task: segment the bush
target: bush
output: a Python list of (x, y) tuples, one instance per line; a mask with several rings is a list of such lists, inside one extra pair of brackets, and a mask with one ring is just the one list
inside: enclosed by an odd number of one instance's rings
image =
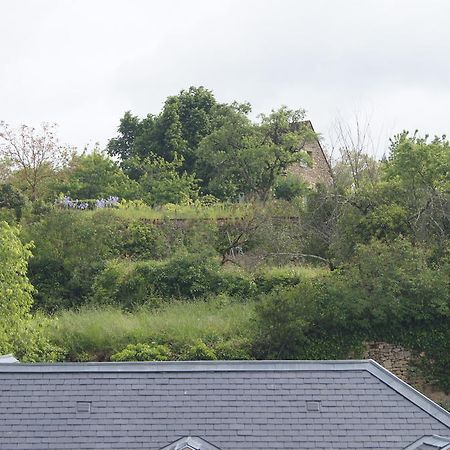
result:
[(25, 195), (20, 191), (10, 184), (0, 184), (0, 210), (5, 209), (9, 210), (14, 213), (14, 217), (18, 222), (21, 219), (24, 211), (29, 205), (29, 201)]
[(217, 356), (217, 359), (224, 360), (245, 360), (252, 359), (252, 341), (247, 338), (231, 338), (233, 339), (218, 342), (214, 347), (215, 352)]
[(278, 178), (274, 187), (274, 193), (276, 198), (285, 200), (290, 201), (296, 197), (304, 195), (307, 191), (307, 186), (305, 182), (298, 176), (291, 174), (289, 174)]
[(188, 347), (182, 355), (182, 359), (191, 361), (204, 360), (217, 360), (217, 356), (213, 348), (208, 347), (200, 338), (192, 345)]
[(147, 304), (154, 304), (156, 299), (182, 298), (186, 299), (203, 298), (207, 296), (223, 293), (242, 298), (251, 298), (255, 292), (255, 286), (250, 276), (242, 272), (229, 272), (220, 267), (216, 259), (202, 255), (179, 255), (165, 261), (144, 261), (134, 262), (127, 260), (114, 260), (107, 263), (105, 268), (96, 278), (93, 289), (93, 301), (98, 304), (107, 303), (120, 305), (130, 309), (138, 305)]
[(293, 287), (310, 278), (325, 273), (320, 269), (314, 269), (302, 267), (281, 267), (263, 268), (256, 272), (255, 277), (255, 282), (258, 293), (265, 294), (277, 289), (283, 289)]
[(112, 361), (165, 361), (170, 360), (171, 356), (171, 352), (168, 346), (164, 345), (151, 345), (143, 343), (139, 343), (137, 344), (130, 344), (126, 346), (123, 350), (112, 355), (111, 358)]
[(325, 276), (319, 279), (304, 281), (297, 287), (282, 291), (276, 291), (265, 296), (257, 307), (259, 329), (258, 348), (257, 353), (260, 358), (311, 359), (338, 359), (345, 358), (354, 347), (359, 345), (359, 324), (353, 321), (354, 310), (358, 308), (357, 304), (359, 295), (347, 287), (341, 278), (336, 279), (331, 276)]
[(53, 311), (57, 309), (79, 306), (87, 300), (91, 293), (95, 276), (102, 270), (108, 260), (120, 253), (121, 240), (117, 231), (120, 227), (119, 219), (109, 211), (97, 211), (93, 217), (77, 211), (61, 211), (55, 210), (37, 223), (30, 224), (25, 228), (24, 239), (35, 241), (35, 251), (29, 265), (29, 276), (37, 291), (35, 298), (36, 306), (47, 311)]
[(158, 259), (167, 256), (167, 243), (163, 232), (161, 228), (147, 221), (139, 220), (133, 220), (127, 224), (122, 240), (122, 254), (125, 256), (137, 259)]
[(32, 245), (22, 243), (19, 237), (19, 230), (9, 225), (5, 222), (0, 222), (0, 350), (0, 354), (13, 353), (19, 358), (24, 361), (53, 360), (57, 358), (57, 348), (51, 345), (44, 333), (47, 320), (40, 318), (33, 318), (30, 312), (33, 304), (32, 296), (34, 289), (27, 276), (27, 264), (32, 255), (31, 251)]
[(425, 354), (429, 374), (445, 388), (450, 390), (450, 379), (448, 375), (449, 334), (447, 329), (450, 310), (449, 280), (450, 276), (448, 260), (444, 259), (430, 263), (427, 251), (404, 240), (398, 240), (389, 244), (376, 241), (358, 247), (355, 255), (346, 268), (334, 271), (328, 275), (304, 281), (297, 286), (286, 291), (277, 291), (265, 296), (257, 307), (259, 330), (257, 353), (259, 357), (282, 358), (331, 359), (348, 357), (352, 353), (357, 353), (363, 340), (385, 340), (389, 342), (398, 342)]

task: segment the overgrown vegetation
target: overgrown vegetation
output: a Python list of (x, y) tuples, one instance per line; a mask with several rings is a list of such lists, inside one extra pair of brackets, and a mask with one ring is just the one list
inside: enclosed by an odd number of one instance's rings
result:
[[(360, 355), (365, 341), (384, 340), (414, 349), (428, 379), (450, 392), (450, 296), (449, 291), (450, 269), (450, 146), (445, 137), (433, 139), (402, 133), (392, 139), (387, 160), (376, 161), (360, 149), (342, 145), (342, 157), (333, 165), (333, 183), (311, 186), (289, 171), (293, 163), (311, 164), (303, 146), (317, 137), (304, 121), (304, 112), (281, 108), (252, 122), (249, 104), (221, 104), (205, 88), (191, 88), (167, 99), (161, 112), (141, 119), (127, 112), (121, 120), (117, 134), (104, 150), (78, 155), (60, 145), (52, 127), (44, 127), (41, 134), (24, 126), (20, 131), (27, 139), (17, 140), (13, 130), (2, 123), (0, 133), (3, 174), (0, 185), (0, 352), (13, 352), (23, 360), (118, 360), (293, 358), (346, 358)], [(46, 147), (39, 153), (29, 151), (47, 141), (55, 155)]]

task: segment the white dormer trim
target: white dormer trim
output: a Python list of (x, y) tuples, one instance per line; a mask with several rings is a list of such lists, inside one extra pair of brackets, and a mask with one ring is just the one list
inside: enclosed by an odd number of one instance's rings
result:
[(218, 447), (214, 446), (208, 442), (201, 438), (193, 436), (187, 436), (181, 438), (165, 447), (159, 450), (220, 450)]
[(429, 436), (424, 436), (405, 448), (404, 450), (411, 450), (420, 449), (424, 445), (435, 448), (438, 450), (450, 450), (450, 437), (444, 437), (436, 435), (427, 435)]

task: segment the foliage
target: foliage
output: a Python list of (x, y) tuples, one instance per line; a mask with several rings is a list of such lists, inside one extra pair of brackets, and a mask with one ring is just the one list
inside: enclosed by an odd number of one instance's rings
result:
[(412, 136), (405, 132), (392, 139), (390, 158), (386, 165), (385, 178), (389, 183), (397, 187), (397, 195), (402, 201), (407, 211), (407, 218), (413, 240), (448, 239), (450, 228), (449, 194), (450, 190), (450, 143), (444, 138), (435, 138), (429, 143), (427, 137), (423, 138), (418, 137), (417, 133)]
[[(166, 345), (170, 347), (173, 359), (181, 355), (185, 349), (200, 339), (210, 345), (217, 346), (218, 350), (226, 343), (235, 348), (234, 354), (248, 350), (254, 330), (254, 308), (252, 303), (241, 303), (232, 301), (226, 297), (220, 296), (206, 301), (190, 302), (174, 302), (166, 303), (157, 309), (142, 308), (132, 312), (126, 312), (114, 307), (87, 306), (79, 310), (71, 310), (61, 311), (51, 323), (46, 333), (53, 344), (64, 348), (66, 360), (75, 361), (83, 359), (98, 360), (108, 360), (111, 355), (120, 351), (130, 344), (146, 343), (150, 345)], [(227, 353), (231, 355), (231, 349)]]
[(303, 145), (315, 136), (311, 129), (303, 123), (304, 111), (300, 110), (291, 110), (283, 107), (269, 115), (261, 115), (260, 123), (252, 124), (248, 118), (240, 116), (229, 122), (203, 139), (199, 146), (197, 167), (200, 178), (208, 182), (207, 187), (208, 191), (219, 198), (236, 198), (237, 194), (242, 193), (248, 196), (266, 200), (278, 177), (285, 174), (287, 168), (295, 162), (306, 160), (306, 154), (302, 151)]
[(51, 346), (42, 333), (46, 321), (32, 321), (31, 310), (33, 301), (32, 294), (34, 289), (27, 276), (27, 263), (31, 255), (32, 244), (24, 244), (20, 241), (18, 229), (10, 226), (5, 222), (0, 222), (0, 258), (1, 262), (0, 269), (0, 354), (13, 353), (23, 361), (34, 361), (52, 359), (56, 357), (57, 350)]
[(217, 356), (215, 351), (211, 348), (206, 345), (200, 338), (195, 343), (188, 347), (182, 355), (182, 359), (187, 360), (217, 360)]
[(305, 183), (296, 175), (289, 174), (278, 178), (275, 184), (274, 189), (274, 194), (276, 198), (285, 200), (290, 201), (297, 197), (303, 196), (307, 192), (307, 187)]
[(54, 190), (72, 198), (87, 199), (93, 199), (106, 198), (112, 196), (119, 196), (125, 199), (132, 199), (140, 197), (140, 187), (138, 183), (128, 178), (112, 159), (97, 151), (90, 154), (84, 154), (80, 156), (73, 156), (68, 166), (63, 172), (63, 181), (55, 183)]
[(118, 255), (122, 244), (118, 237), (121, 224), (117, 216), (110, 214), (108, 210), (95, 212), (94, 219), (77, 211), (64, 211), (54, 210), (42, 219), (24, 228), (25, 239), (35, 241), (35, 256), (29, 263), (29, 276), (37, 291), (35, 298), (36, 307), (50, 311), (60, 308), (78, 306), (86, 301), (90, 294), (95, 275), (103, 268), (107, 260)]
[(437, 356), (448, 352), (445, 331), (435, 333), (430, 330), (446, 330), (442, 326), (450, 318), (449, 269), (446, 259), (437, 264), (430, 260), (428, 252), (420, 247), (415, 247), (405, 240), (399, 240), (389, 244), (375, 241), (365, 245), (360, 245), (353, 259), (346, 267), (319, 278), (308, 280), (289, 290), (268, 294), (257, 307), (260, 333), (258, 349), (260, 357), (330, 359), (347, 357), (351, 351), (356, 351), (365, 339), (409, 342), (407, 346), (429, 352), (426, 357), (428, 362), (436, 360), (430, 372), (443, 385), (448, 386), (448, 378), (444, 370), (446, 358)]
[(0, 208), (10, 209), (14, 211), (16, 220), (20, 221), (22, 217), (24, 211), (28, 205), (28, 199), (21, 191), (17, 189), (9, 183), (0, 184)]
[(171, 355), (170, 348), (166, 345), (151, 345), (143, 343), (136, 344), (131, 344), (127, 345), (124, 349), (116, 353), (111, 356), (111, 361), (166, 361), (170, 359)]
[(256, 272), (254, 277), (257, 291), (262, 294), (266, 294), (274, 290), (282, 290), (299, 285), (306, 280), (324, 275), (326, 271), (319, 268), (288, 266), (283, 267), (267, 267), (261, 268)]
[(159, 156), (150, 153), (145, 159), (128, 161), (128, 167), (134, 165), (136, 169), (142, 172), (138, 180), (143, 191), (143, 197), (147, 204), (152, 205), (163, 205), (168, 203), (177, 204), (188, 203), (194, 200), (198, 197), (198, 181), (195, 176), (178, 170), (183, 165), (183, 158), (179, 158), (176, 152), (173, 156), (173, 160), (170, 162)]
[(16, 129), (12, 128), (1, 120), (0, 125), (0, 158), (7, 162), (14, 172), (14, 177), (17, 183), (23, 185), (28, 197), (34, 201), (43, 195), (47, 181), (52, 179), (55, 175), (55, 171), (65, 165), (69, 157), (71, 150), (60, 144), (56, 135), (56, 124), (43, 123), (39, 131), (34, 128), (29, 126), (23, 125)]
[[(150, 114), (142, 120), (128, 112), (121, 119), (117, 137), (110, 140), (108, 144), (108, 153), (113, 156), (119, 156), (123, 162), (133, 158), (144, 160), (153, 153), (169, 162), (174, 160), (177, 155), (181, 157), (183, 162), (180, 168), (180, 174), (186, 171), (192, 173), (196, 160), (196, 150), (201, 140), (236, 114), (249, 111), (248, 105), (233, 104), (229, 105), (218, 103), (214, 97), (213, 93), (203, 87), (191, 87), (187, 90), (183, 90), (176, 96), (168, 97), (161, 112), (157, 116)], [(133, 177), (136, 172), (132, 169), (129, 174)]]
[(115, 260), (108, 262), (105, 269), (96, 278), (93, 290), (93, 299), (95, 303), (109, 303), (131, 308), (146, 303), (153, 303), (161, 298), (170, 298), (193, 299), (221, 293), (225, 293), (242, 298), (250, 298), (255, 292), (255, 287), (252, 278), (241, 272), (232, 272), (221, 269), (217, 260), (201, 253), (175, 256), (165, 261), (142, 261), (136, 262)]

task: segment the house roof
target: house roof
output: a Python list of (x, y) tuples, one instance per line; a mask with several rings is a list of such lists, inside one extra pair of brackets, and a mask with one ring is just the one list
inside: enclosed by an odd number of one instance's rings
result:
[[(261, 361), (128, 363), (0, 364), (0, 448), (35, 449), (49, 448), (88, 449), (99, 448), (120, 449), (145, 448), (150, 450), (169, 449), (221, 450), (286, 449), (360, 449), (364, 448), (405, 449), (425, 449), (430, 447), (407, 447), (423, 438), (437, 435), (444, 439), (450, 438), (450, 414), (373, 361)], [(426, 440), (418, 445), (428, 445)]]

